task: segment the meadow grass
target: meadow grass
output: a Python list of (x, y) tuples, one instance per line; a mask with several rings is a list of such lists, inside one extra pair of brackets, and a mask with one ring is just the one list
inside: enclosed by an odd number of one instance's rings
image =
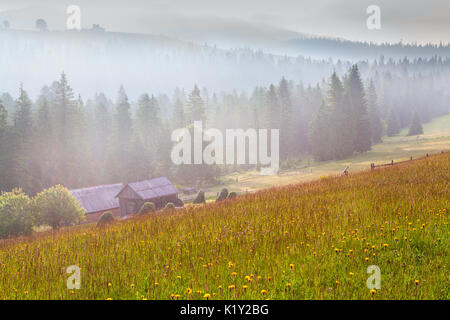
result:
[[(370, 170), (341, 177), (326, 177), (312, 182), (269, 189), (241, 196), (236, 199), (132, 218), (103, 228), (92, 226), (78, 226), (28, 237), (0, 242), (0, 299), (449, 299), (449, 212), (450, 154), (446, 153), (382, 169)], [(367, 269), (371, 265), (377, 265), (381, 271), (381, 289), (372, 292), (366, 287)], [(66, 285), (68, 276), (66, 267), (77, 264), (81, 270), (81, 290), (69, 290)]]

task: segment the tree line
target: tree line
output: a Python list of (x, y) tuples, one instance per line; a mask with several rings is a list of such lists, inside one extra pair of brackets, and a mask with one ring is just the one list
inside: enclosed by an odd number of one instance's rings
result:
[(144, 93), (134, 102), (130, 102), (125, 89), (121, 86), (114, 101), (100, 93), (84, 102), (81, 96), (75, 94), (64, 73), (51, 86), (44, 86), (38, 98), (33, 103), (22, 85), (15, 101), (7, 92), (0, 97), (0, 190), (7, 191), (19, 186), (28, 194), (34, 195), (42, 190), (58, 184), (73, 188), (120, 182), (136, 181), (164, 175), (181, 184), (195, 185), (203, 181), (211, 181), (223, 174), (234, 170), (249, 169), (249, 165), (197, 166), (173, 166), (170, 157), (172, 143), (170, 136), (174, 129), (190, 126), (194, 120), (204, 120), (204, 126), (222, 130), (235, 128), (280, 129), (280, 157), (284, 166), (312, 154), (316, 160), (342, 159), (355, 153), (368, 151), (373, 144), (381, 142), (383, 134), (392, 135), (413, 122), (415, 128), (437, 116), (448, 113), (447, 102), (450, 96), (443, 77), (432, 72), (409, 74), (407, 65), (386, 69), (386, 64), (379, 62), (369, 68), (364, 63), (365, 79), (361, 74), (359, 66), (355, 65), (342, 73), (338, 65), (330, 78), (313, 86), (282, 79), (276, 84), (255, 87), (250, 95), (245, 92), (208, 92), (207, 88), (194, 86), (190, 91), (177, 88), (170, 99), (166, 94), (152, 95)]

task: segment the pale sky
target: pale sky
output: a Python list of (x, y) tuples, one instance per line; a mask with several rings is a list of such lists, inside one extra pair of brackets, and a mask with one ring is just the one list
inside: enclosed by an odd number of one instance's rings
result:
[[(352, 40), (383, 42), (435, 42), (450, 43), (450, 0), (289, 0), (128, 0), (124, 1), (116, 0), (0, 0), (0, 20), (9, 19), (12, 28), (25, 29), (33, 29), (35, 20), (41, 17), (47, 21), (50, 29), (64, 30), (67, 18), (66, 9), (68, 5), (80, 5), (82, 16), (82, 26), (89, 29), (95, 22), (110, 31), (165, 34), (182, 38), (191, 33), (195, 33), (197, 41), (203, 32), (208, 33), (231, 29), (235, 32), (248, 32), (249, 28), (258, 33), (261, 26), (267, 32), (267, 26), (309, 34), (344, 38)], [(366, 8), (370, 5), (378, 5), (381, 9), (381, 30), (368, 30), (366, 26), (367, 15)]]

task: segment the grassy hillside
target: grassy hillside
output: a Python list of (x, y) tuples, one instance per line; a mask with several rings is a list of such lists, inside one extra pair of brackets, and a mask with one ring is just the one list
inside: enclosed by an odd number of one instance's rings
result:
[[(382, 169), (351, 174), (345, 177), (330, 177), (307, 183), (269, 189), (223, 202), (123, 221), (102, 229), (90, 226), (72, 228), (28, 238), (7, 241), (0, 244), (0, 299), (265, 299), (449, 299), (449, 230), (448, 226), (450, 202), (450, 154), (446, 153)], [(371, 293), (366, 286), (367, 276), (366, 270), (369, 265), (377, 265), (381, 271), (381, 289)], [(67, 290), (66, 267), (77, 264), (81, 269), (81, 290)]]

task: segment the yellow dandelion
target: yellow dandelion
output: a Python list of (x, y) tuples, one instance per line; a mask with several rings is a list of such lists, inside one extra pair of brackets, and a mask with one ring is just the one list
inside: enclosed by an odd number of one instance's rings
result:
[(208, 300), (212, 297), (211, 296), (209, 293), (205, 293), (203, 297)]

